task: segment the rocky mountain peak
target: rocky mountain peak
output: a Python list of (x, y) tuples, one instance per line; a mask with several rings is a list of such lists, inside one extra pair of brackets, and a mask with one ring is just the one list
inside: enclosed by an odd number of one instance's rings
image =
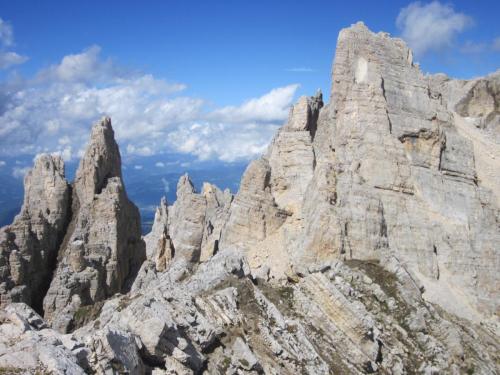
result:
[(176, 194), (178, 199), (182, 197), (186, 194), (191, 194), (196, 192), (193, 184), (188, 174), (187, 173), (183, 175), (179, 178), (179, 180), (177, 186)]
[(65, 205), (61, 206), (58, 199), (52, 199), (52, 197), (66, 197), (68, 188), (65, 176), (64, 160), (58, 155), (41, 154), (36, 157), (33, 168), (26, 174), (24, 182), (25, 189), (23, 205), (21, 209), (21, 215), (26, 215), (32, 218), (35, 218), (40, 215), (50, 224), (62, 229), (66, 213), (66, 209)]
[(115, 177), (121, 178), (121, 159), (119, 149), (114, 137), (114, 133), (110, 117), (105, 117), (92, 126), (90, 141), (76, 173), (75, 184), (75, 190), (81, 202), (91, 202), (95, 194), (99, 194), (106, 184), (108, 179)]
[(285, 125), (284, 129), (298, 131), (306, 130), (310, 132), (313, 137), (316, 131), (315, 127), (319, 113), (319, 111), (323, 106), (322, 92), (319, 90), (315, 96), (311, 97), (302, 96), (298, 101), (298, 102), (291, 107), (287, 124)]
[(59, 261), (50, 287), (44, 300), (45, 315), (58, 330), (65, 331), (72, 329), (75, 323), (75, 315), (80, 309), (103, 300), (114, 294), (128, 289), (146, 256), (144, 243), (141, 237), (140, 222), (140, 215), (136, 206), (128, 200), (122, 179), (120, 153), (115, 138), (110, 118), (106, 117), (93, 126), (89, 143), (77, 171), (73, 189), (72, 218), (59, 253)]
[(58, 250), (68, 223), (70, 214), (70, 188), (65, 178), (64, 163), (61, 157), (47, 154), (43, 154), (36, 157), (34, 167), (26, 174), (24, 182), (25, 186), (23, 206), (11, 225), (0, 229), (0, 305), (4, 305), (9, 302), (25, 302), (41, 312), (42, 300), (50, 282), (50, 278), (54, 269)]
[[(121, 176), (119, 154), (109, 119), (96, 124), (76, 178), (74, 193), (70, 195), (59, 158), (43, 156), (26, 179), (25, 207), (12, 225), (0, 231), (0, 366), (23, 366), (31, 373), (40, 368), (56, 373), (209, 374), (316, 374), (499, 373), (500, 356), (498, 309), (500, 255), (498, 251), (500, 212), (498, 203), (500, 147), (494, 135), (498, 133), (499, 74), (467, 81), (421, 74), (404, 42), (385, 33), (372, 33), (362, 22), (340, 31), (334, 65), (331, 101), (324, 106), (321, 93), (300, 99), (290, 110), (288, 122), (279, 130), (263, 156), (249, 163), (235, 196), (206, 182), (198, 194), (187, 174), (179, 178), (176, 201), (170, 207), (163, 198), (156, 211), (153, 230), (141, 240), (139, 210), (128, 200)], [(43, 296), (46, 290), (35, 285), (44, 280), (52, 282), (41, 308), (33, 293)], [(50, 261), (39, 262), (48, 254), (58, 254), (56, 270)], [(26, 305), (23, 301), (44, 314), (43, 318)], [(62, 223), (63, 240), (57, 223)]]

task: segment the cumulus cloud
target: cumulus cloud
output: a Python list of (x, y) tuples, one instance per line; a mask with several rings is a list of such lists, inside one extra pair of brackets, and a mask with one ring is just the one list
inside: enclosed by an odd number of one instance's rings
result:
[(6, 165), (6, 162), (2, 160), (0, 160), (0, 167), (2, 167)]
[(117, 78), (116, 69), (111, 59), (101, 60), (99, 56), (101, 49), (98, 45), (93, 45), (81, 52), (81, 53), (64, 56), (61, 62), (43, 70), (39, 74), (39, 79), (54, 80), (70, 82), (86, 82), (105, 79), (110, 77)]
[(286, 119), (295, 94), (299, 85), (293, 84), (283, 87), (274, 89), (260, 97), (249, 100), (238, 106), (227, 106), (209, 113), (204, 120), (194, 122), (189, 126), (182, 126), (168, 134), (168, 141), (180, 152), (196, 155), (199, 160), (217, 159), (228, 162), (239, 160), (249, 159), (263, 153), (275, 132)]
[(260, 97), (249, 100), (239, 106), (228, 106), (220, 109), (213, 112), (210, 117), (216, 120), (223, 121), (230, 121), (234, 123), (246, 123), (250, 120), (262, 122), (270, 122), (281, 121), (287, 116), (289, 107), (299, 86), (297, 83), (283, 87), (274, 89), (268, 93)]
[(165, 167), (165, 164), (162, 162), (156, 162), (155, 165), (156, 167), (161, 168)]
[(464, 30), (473, 23), (472, 18), (462, 13), (456, 12), (451, 5), (443, 4), (438, 1), (434, 1), (425, 5), (420, 2), (413, 2), (401, 10), (397, 18), (396, 23), (397, 27), (401, 30), (401, 37), (405, 39), (416, 55), (422, 55), (428, 51), (437, 50), (451, 46), (456, 35)]
[(0, 52), (0, 69), (6, 69), (12, 66), (21, 64), (28, 60), (27, 56), (22, 56), (15, 52)]
[(82, 156), (91, 124), (104, 115), (111, 116), (116, 136), (123, 154), (149, 156), (164, 152), (180, 152), (194, 154), (200, 159), (218, 159), (226, 161), (252, 158), (263, 151), (276, 129), (286, 119), (298, 85), (290, 85), (274, 89), (257, 98), (250, 99), (237, 106), (230, 106), (208, 111), (204, 99), (183, 95), (184, 84), (168, 82), (150, 75), (124, 69), (114, 62), (102, 56), (100, 47), (92, 46), (80, 52), (63, 57), (60, 62), (43, 69), (31, 79), (19, 79), (0, 84), (0, 155), (35, 154), (43, 152), (58, 153), (66, 160)]
[[(150, 75), (131, 74), (127, 77), (117, 73), (117, 69), (109, 68), (109, 63), (99, 61), (98, 48), (89, 48), (79, 54), (71, 55), (71, 64), (65, 56), (60, 63), (42, 71), (35, 79), (12, 83), (6, 82), (0, 85), (0, 127), (0, 153), (6, 154), (52, 152), (71, 152), (80, 156), (83, 146), (81, 139), (87, 139), (90, 125), (104, 115), (111, 115), (118, 139), (125, 143), (125, 150), (131, 154), (149, 155), (153, 153), (152, 147), (162, 147), (165, 142), (157, 138), (162, 131), (190, 117), (199, 110), (202, 103), (199, 99), (178, 97), (173, 98), (168, 96), (181, 90), (186, 86), (157, 79)], [(85, 78), (85, 72), (89, 72), (89, 78)]]
[(135, 165), (134, 168), (136, 170), (142, 170), (143, 168), (143, 166), (141, 165)]
[(239, 124), (223, 123), (214, 123), (207, 122), (203, 123), (196, 123), (188, 127), (183, 127), (169, 134), (168, 138), (172, 144), (175, 144), (178, 151), (193, 154), (197, 156), (199, 160), (206, 160), (216, 158), (223, 161), (232, 162), (238, 160), (252, 158), (264, 152), (269, 142), (279, 126), (278, 124), (267, 124), (266, 126), (256, 123)]

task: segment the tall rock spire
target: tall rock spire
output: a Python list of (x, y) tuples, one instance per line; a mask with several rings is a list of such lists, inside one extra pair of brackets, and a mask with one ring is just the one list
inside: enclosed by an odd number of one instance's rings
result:
[(64, 174), (64, 162), (60, 157), (43, 154), (36, 158), (33, 169), (26, 174), (25, 182), (24, 202), (21, 211), (14, 220), (13, 224), (0, 229), (0, 305), (4, 305), (9, 302), (24, 302), (30, 305), (40, 312), (42, 307), (42, 299), (48, 288), (57, 256), (57, 252), (63, 237), (69, 219), (70, 193), (69, 187)]
[(90, 141), (76, 174), (73, 198), (73, 217), (60, 252), (60, 260), (52, 283), (44, 302), (44, 308), (46, 316), (58, 330), (65, 331), (72, 328), (74, 313), (82, 306), (89, 305), (107, 298), (116, 293), (128, 290), (145, 257), (145, 247), (141, 237), (140, 216), (137, 208), (127, 197), (121, 176), (121, 162), (118, 147), (115, 141), (110, 119), (105, 118), (93, 126)]
[(110, 117), (104, 117), (101, 121), (96, 123), (92, 128), (91, 133), (90, 142), (77, 170), (74, 184), (76, 193), (80, 202), (84, 203), (93, 200), (95, 194), (99, 194), (104, 187), (109, 179), (115, 177), (121, 179), (121, 159), (119, 149), (114, 137), (114, 133)]

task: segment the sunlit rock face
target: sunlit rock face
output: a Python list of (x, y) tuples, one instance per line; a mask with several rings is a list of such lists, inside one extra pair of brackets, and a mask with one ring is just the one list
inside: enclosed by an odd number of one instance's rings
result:
[(139, 212), (136, 206), (128, 200), (121, 176), (121, 159), (109, 118), (105, 118), (93, 126), (90, 141), (76, 174), (72, 197), (72, 219), (59, 253), (59, 261), (50, 287), (44, 301), (45, 317), (58, 329), (65, 331), (70, 329), (76, 311), (83, 306), (90, 305), (103, 300), (118, 292), (124, 292), (129, 288), (145, 257), (145, 246), (141, 237)]
[[(499, 145), (498, 141), (499, 73), (469, 81), (454, 80), (442, 75), (422, 75), (405, 43), (384, 33), (374, 34), (361, 23), (340, 31), (333, 69), (331, 102), (324, 104), (321, 92), (311, 97), (301, 97), (263, 156), (249, 164), (235, 196), (206, 182), (198, 193), (187, 174), (179, 178), (176, 202), (169, 207), (164, 199), (157, 208), (152, 231), (141, 240), (138, 210), (127, 198), (121, 177), (120, 156), (109, 118), (95, 125), (71, 190), (66, 183), (61, 160), (48, 156), (38, 159), (26, 180), (25, 206), (13, 225), (2, 229), (0, 276), (0, 371), (115, 374), (409, 374), (494, 374), (500, 372), (498, 305), (500, 285)], [(41, 277), (51, 283), (44, 299), (44, 318), (35, 312), (36, 301), (29, 298)], [(40, 302), (46, 290), (38, 289)], [(54, 261), (42, 260), (48, 253)]]
[(70, 215), (70, 188), (65, 178), (63, 161), (59, 156), (44, 155), (37, 156), (32, 170), (28, 172), (25, 178), (25, 189), (23, 206), (11, 225), (5, 227), (0, 230), (0, 305), (4, 306), (10, 302), (23, 302), (31, 305), (41, 312), (43, 296), (48, 288), (57, 257), (58, 250), (68, 223)]
[[(303, 98), (292, 108), (288, 123), (280, 130), (263, 158), (249, 167), (233, 204), (221, 246), (239, 246), (249, 254), (250, 265), (255, 269), (266, 263), (278, 277), (315, 260), (340, 258), (345, 259), (382, 260), (390, 256), (397, 256), (425, 287), (428, 298), (463, 316), (474, 318), (486, 311), (486, 315), (495, 314), (497, 308), (498, 268), (500, 264), (497, 195), (500, 187), (491, 169), (498, 166), (498, 145), (489, 140), (484, 126), (477, 129), (467, 122), (470, 115), (489, 125), (496, 118), (498, 74), (467, 84), (453, 86), (453, 81), (424, 75), (412, 61), (412, 54), (404, 42), (385, 33), (374, 34), (361, 23), (340, 31), (333, 70), (331, 102), (324, 107), (319, 97)], [(244, 221), (255, 216), (253, 231)], [(456, 106), (450, 105), (445, 96), (453, 96)], [(484, 143), (489, 145), (488, 152), (480, 145)]]

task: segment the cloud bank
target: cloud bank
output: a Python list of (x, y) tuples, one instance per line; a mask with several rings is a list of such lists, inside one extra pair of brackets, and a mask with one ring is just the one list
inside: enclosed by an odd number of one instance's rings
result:
[(182, 94), (186, 88), (185, 84), (169, 82), (151, 75), (127, 71), (111, 60), (101, 57), (101, 47), (94, 45), (78, 53), (65, 56), (59, 62), (40, 71), (31, 79), (16, 79), (0, 84), (0, 155), (33, 154), (44, 152), (57, 152), (67, 160), (82, 154), (91, 124), (104, 115), (111, 116), (118, 141), (124, 154), (147, 156), (171, 151), (194, 154), (201, 160), (214, 159), (230, 161), (253, 158), (264, 150), (277, 127), (284, 122), (298, 86), (295, 84), (273, 89), (260, 97), (249, 99), (240, 105), (223, 107), (208, 112), (206, 100)]

